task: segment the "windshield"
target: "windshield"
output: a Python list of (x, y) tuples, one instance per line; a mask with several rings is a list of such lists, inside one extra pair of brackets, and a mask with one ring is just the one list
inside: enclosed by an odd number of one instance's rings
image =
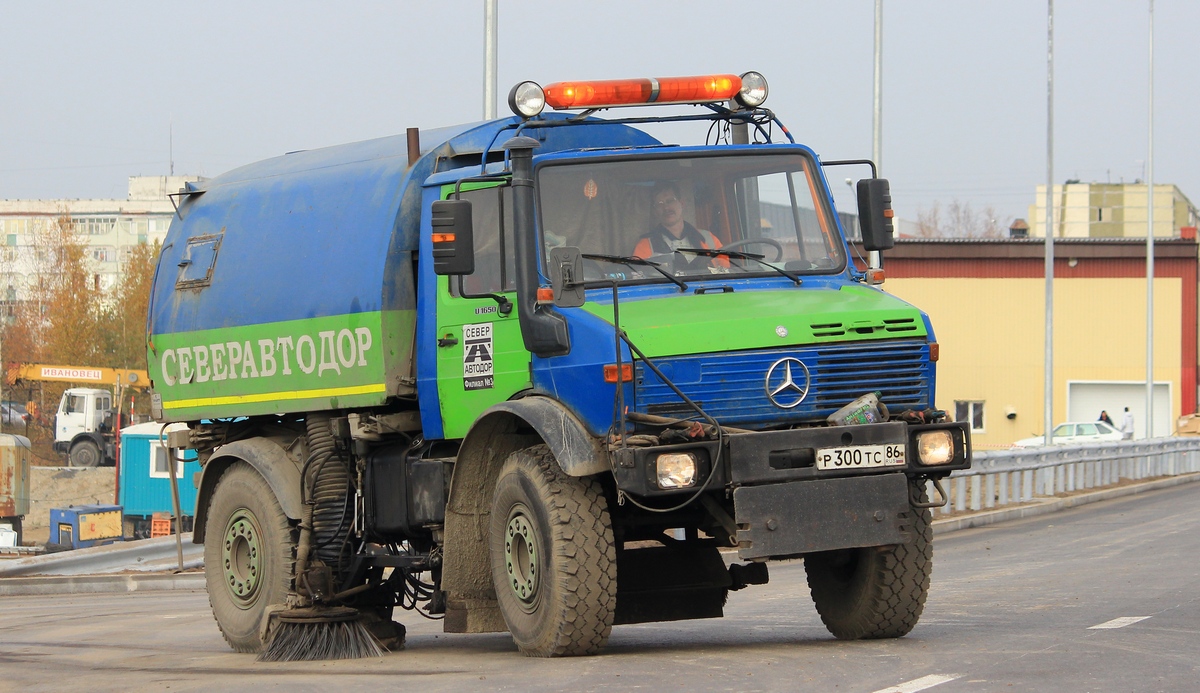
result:
[(584, 281), (637, 280), (667, 281), (664, 273), (681, 279), (754, 274), (779, 276), (779, 270), (794, 274), (839, 272), (845, 266), (843, 246), (824, 199), (814, 160), (796, 152), (764, 155), (717, 155), (560, 164), (540, 167), (538, 174), (539, 206), (544, 251), (561, 246), (576, 246), (584, 255)]

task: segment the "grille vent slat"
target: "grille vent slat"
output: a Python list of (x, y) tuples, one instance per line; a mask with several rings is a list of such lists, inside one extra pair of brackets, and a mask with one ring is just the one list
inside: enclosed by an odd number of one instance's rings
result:
[[(933, 368), (928, 359), (928, 345), (923, 339), (822, 344), (790, 348), (675, 357), (656, 359), (657, 364), (679, 364), (675, 371), (701, 373), (698, 381), (678, 384), (688, 397), (702, 403), (706, 412), (724, 423), (770, 425), (823, 419), (837, 409), (860, 395), (877, 390), (883, 392), (883, 400), (892, 411), (929, 406), (929, 392), (933, 378)], [(798, 358), (810, 371), (809, 395), (795, 408), (788, 410), (776, 407), (768, 400), (765, 389), (765, 377), (770, 365), (787, 356)], [(639, 361), (636, 365), (635, 390), (635, 410), (646, 413), (689, 415), (687, 408), (670, 389)], [(915, 327), (915, 321), (885, 320), (885, 329)], [(834, 328), (834, 324), (813, 324), (812, 328)]]

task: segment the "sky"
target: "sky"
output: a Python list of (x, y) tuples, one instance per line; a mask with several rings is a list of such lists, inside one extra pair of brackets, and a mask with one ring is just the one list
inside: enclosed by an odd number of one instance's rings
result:
[[(0, 114), (0, 199), (124, 198), (129, 175), (183, 174), (212, 176), (240, 165), (293, 151), (478, 120), (483, 112), (484, 0), (314, 2), (277, 0), (184, 2), (127, 0), (101, 3), (0, 1)], [(827, 160), (870, 157), (872, 150), (874, 0), (760, 2), (499, 0), (499, 98), (516, 82), (762, 72), (771, 86), (767, 104), (796, 137)], [(883, 0), (883, 175), (890, 179), (897, 215), (910, 220), (934, 204), (969, 203), (977, 212), (992, 207), (1001, 223), (1027, 215), (1036, 186), (1047, 179), (1047, 4), (1045, 0)], [(1148, 156), (1149, 0), (1059, 0), (1054, 7), (1054, 180), (1128, 181), (1145, 177)], [(1192, 0), (1159, 0), (1155, 4), (1154, 181), (1174, 184), (1200, 204), (1200, 142), (1193, 127), (1200, 109), (1194, 30), (1200, 23), (1200, 4)], [(843, 169), (829, 174), (837, 204), (848, 209), (852, 204)], [(703, 128), (678, 133), (683, 144), (703, 141)]]

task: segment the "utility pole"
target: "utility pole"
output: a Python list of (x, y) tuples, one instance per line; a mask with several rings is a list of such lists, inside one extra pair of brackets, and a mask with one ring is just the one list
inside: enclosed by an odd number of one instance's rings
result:
[(484, 100), (483, 117), (486, 121), (496, 118), (497, 83), (497, 0), (485, 0), (485, 59), (484, 82)]

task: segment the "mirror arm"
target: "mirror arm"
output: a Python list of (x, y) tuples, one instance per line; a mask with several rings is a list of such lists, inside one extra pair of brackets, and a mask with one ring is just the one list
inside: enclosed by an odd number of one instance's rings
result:
[(494, 300), (498, 304), (497, 311), (500, 316), (507, 316), (512, 312), (513, 306), (512, 302), (506, 297), (502, 295), (494, 293), (469, 294), (464, 290), (463, 275), (456, 275), (458, 282), (458, 292), (460, 297), (472, 299), (487, 298)]

